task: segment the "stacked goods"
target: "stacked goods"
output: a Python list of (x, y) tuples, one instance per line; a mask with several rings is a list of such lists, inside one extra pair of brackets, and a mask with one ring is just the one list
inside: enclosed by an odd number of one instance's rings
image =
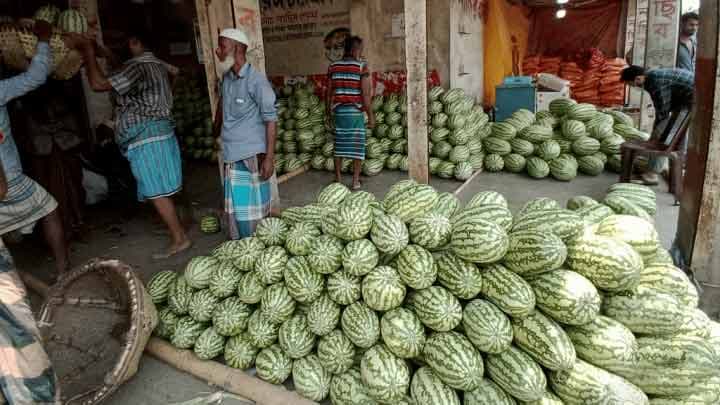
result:
[(624, 59), (620, 58), (606, 60), (601, 75), (599, 90), (600, 104), (605, 105), (622, 105), (624, 101), (625, 91), (625, 84), (621, 82), (621, 72), (627, 65)]
[[(313, 83), (298, 83), (294, 85), (286, 85), (279, 90), (278, 101), (278, 125), (275, 149), (275, 167), (278, 174), (294, 171), (315, 162), (314, 154), (321, 149), (325, 155), (329, 143), (332, 152), (332, 145), (330, 137), (325, 126), (326, 106), (315, 93), (315, 89)], [(332, 153), (321, 160), (324, 165), (334, 168)]]
[(542, 57), (541, 62), (538, 68), (538, 73), (547, 73), (552, 74), (557, 76), (560, 70), (562, 58), (558, 57)]
[(279, 385), (291, 377), (298, 393), (319, 403), (327, 398), (334, 404), (511, 404), (518, 403), (571, 404), (717, 404), (720, 399), (720, 327), (697, 308), (698, 293), (683, 272), (674, 267), (651, 222), (656, 209), (653, 190), (633, 184), (613, 184), (603, 203), (581, 195), (567, 202), (568, 210), (549, 198), (531, 200), (513, 216), (503, 195), (490, 191), (480, 192), (462, 210), (453, 194), (436, 192), (432, 187), (405, 180), (393, 185), (381, 202), (367, 192), (352, 193), (344, 186), (336, 183), (325, 188), (312, 205), (287, 209), (281, 217), (262, 220), (254, 237), (223, 243), (209, 255), (192, 259), (182, 276), (169, 271), (159, 273), (150, 281), (148, 292), (159, 307), (160, 321), (155, 333), (207, 360), (222, 357), (228, 366), (255, 370), (258, 378)]
[(211, 116), (210, 103), (206, 85), (204, 81), (204, 75), (196, 73), (185, 76), (181, 76), (175, 89), (173, 103), (173, 116), (177, 134), (181, 145), (181, 150), (186, 158), (214, 162), (218, 159), (218, 146), (213, 135), (213, 121)]
[(475, 103), (473, 99), (465, 94), (462, 89), (456, 88), (445, 90), (440, 87), (434, 87), (428, 91), (428, 109), (430, 114), (428, 124), (429, 151), (430, 155), (429, 164), (430, 173), (443, 178), (455, 178), (462, 181), (467, 180), (475, 172), (483, 169), (485, 159), (483, 142), (490, 133), (491, 125), (481, 105)]
[(525, 172), (533, 178), (544, 178), (550, 176), (561, 181), (569, 181), (575, 178), (578, 172), (593, 176), (598, 175), (607, 167), (615, 171), (620, 171), (620, 147), (623, 142), (631, 140), (647, 140), (650, 135), (635, 128), (630, 117), (620, 111), (598, 110), (593, 104), (579, 103), (570, 99), (561, 98), (552, 101), (549, 107), (551, 111), (541, 111), (535, 114), (523, 109), (517, 111), (504, 121), (492, 123), (489, 136), (483, 139), (484, 166), (487, 171), (495, 172), (503, 170), (514, 173)]
[(540, 56), (528, 56), (524, 58), (522, 66), (522, 75), (534, 75), (539, 73), (539, 68), (541, 60)]

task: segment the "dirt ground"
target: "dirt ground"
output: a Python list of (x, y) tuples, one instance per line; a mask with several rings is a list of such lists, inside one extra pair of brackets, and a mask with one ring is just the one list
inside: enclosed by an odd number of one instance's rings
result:
[[(157, 271), (168, 269), (182, 272), (187, 261), (194, 256), (206, 254), (225, 239), (223, 234), (205, 235), (200, 232), (197, 220), (205, 212), (222, 208), (222, 194), (216, 165), (193, 165), (186, 168), (185, 174), (186, 180), (185, 188), (179, 199), (180, 209), (195, 245), (187, 252), (167, 260), (153, 261), (150, 255), (164, 248), (167, 240), (163, 227), (149, 205), (124, 201), (107, 201), (87, 209), (85, 222), (87, 227), (80, 240), (72, 243), (72, 260), (77, 266), (95, 257), (120, 259), (133, 267), (146, 282)], [(564, 204), (569, 197), (582, 194), (601, 199), (609, 185), (617, 181), (617, 175), (606, 173), (597, 177), (581, 177), (567, 184), (551, 180), (533, 180), (523, 175), (482, 173), (458, 195), (462, 201), (467, 201), (476, 193), (483, 190), (496, 190), (506, 196), (512, 209), (516, 209), (529, 199), (537, 197), (551, 197)], [(177, 403), (216, 392), (216, 389), (155, 359), (145, 356), (137, 376), (123, 387), (109, 403), (114, 404), (162, 404)], [(45, 282), (51, 279), (53, 268), (51, 259), (41, 237), (37, 235), (9, 246), (19, 269), (31, 273)], [(331, 173), (310, 171), (291, 179), (280, 186), (281, 207), (309, 204), (324, 186), (332, 182), (333, 177)], [(664, 246), (669, 248), (674, 237), (678, 212), (665, 188), (656, 188), (658, 203), (657, 226)], [(380, 176), (364, 179), (364, 188), (381, 198), (392, 184), (407, 177), (405, 173), (385, 171)], [(463, 183), (433, 178), (431, 185), (442, 191), (454, 191)], [(248, 402), (227, 398), (222, 404), (247, 404)], [(38, 309), (41, 300), (34, 295), (33, 306)]]

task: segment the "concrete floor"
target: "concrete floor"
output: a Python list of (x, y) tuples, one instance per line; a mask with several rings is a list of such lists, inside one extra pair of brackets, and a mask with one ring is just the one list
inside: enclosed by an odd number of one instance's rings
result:
[[(182, 271), (189, 258), (207, 253), (224, 239), (221, 235), (205, 235), (199, 232), (197, 224), (190, 225), (190, 235), (195, 243), (189, 252), (165, 261), (153, 261), (150, 257), (152, 253), (163, 248), (167, 238), (162, 233), (162, 227), (148, 205), (109, 202), (100, 206), (88, 208), (86, 221), (89, 226), (81, 241), (73, 244), (72, 259), (74, 263), (82, 263), (94, 257), (118, 258), (127, 262), (147, 281), (156, 272), (167, 268)], [(526, 176), (503, 173), (483, 173), (467, 186), (459, 197), (465, 203), (476, 193), (485, 190), (496, 190), (506, 197), (512, 209), (517, 209), (527, 200), (537, 197), (552, 197), (562, 204), (575, 195), (587, 195), (601, 200), (607, 188), (617, 180), (617, 175), (608, 173), (595, 177), (580, 177), (569, 183), (558, 182), (550, 179), (534, 180)], [(189, 375), (180, 372), (149, 356), (145, 356), (136, 377), (124, 385), (108, 403), (112, 405), (134, 405), (179, 403), (215, 393), (217, 389)], [(186, 184), (183, 198), (186, 206), (192, 206), (195, 217), (206, 210), (222, 208), (222, 196), (215, 166), (194, 166), (186, 169)], [(311, 171), (291, 179), (280, 186), (282, 207), (302, 205), (312, 202), (321, 188), (333, 181), (331, 173)], [(30, 272), (42, 279), (49, 280), (52, 272), (52, 264), (43, 243), (37, 237), (9, 246), (20, 270)], [(671, 245), (675, 233), (678, 211), (665, 188), (657, 188), (658, 208), (656, 223), (663, 245), (667, 248)], [(387, 171), (376, 177), (364, 179), (364, 188), (381, 198), (392, 184), (407, 177), (404, 173)], [(454, 191), (460, 186), (460, 182), (433, 178), (431, 184), (441, 191)], [(227, 399), (214, 403), (245, 405), (252, 402), (233, 399)], [(39, 300), (33, 300), (34, 307), (38, 308)]]

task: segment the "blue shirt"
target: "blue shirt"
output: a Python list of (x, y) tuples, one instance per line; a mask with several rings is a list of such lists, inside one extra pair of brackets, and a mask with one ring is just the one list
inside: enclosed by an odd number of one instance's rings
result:
[(7, 109), (7, 105), (11, 100), (24, 95), (45, 83), (50, 72), (51, 58), (49, 45), (45, 42), (38, 42), (37, 51), (27, 71), (16, 76), (0, 81), (0, 131), (2, 135), (0, 141), (0, 158), (8, 183), (22, 174), (22, 168), (17, 147), (12, 136), (9, 115)]
[(695, 73), (695, 65), (697, 45), (695, 35), (690, 38), (690, 46), (681, 41), (679, 42), (676, 68), (684, 69), (691, 72)]
[(267, 153), (266, 134), (266, 122), (277, 122), (276, 96), (271, 85), (265, 76), (246, 62), (237, 75), (232, 68), (223, 75), (222, 92), (223, 124), (222, 128), (223, 156), (224, 161), (229, 163), (247, 159), (259, 154)]

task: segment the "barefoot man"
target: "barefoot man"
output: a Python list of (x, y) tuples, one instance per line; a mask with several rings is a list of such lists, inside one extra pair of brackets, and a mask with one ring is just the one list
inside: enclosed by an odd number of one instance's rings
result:
[(171, 196), (180, 191), (182, 184), (181, 155), (171, 119), (172, 95), (169, 74), (167, 64), (153, 55), (148, 37), (142, 33), (134, 33), (129, 36), (128, 45), (132, 57), (123, 66), (122, 70), (109, 77), (105, 77), (98, 64), (95, 55), (95, 44), (91, 41), (84, 41), (82, 48), (90, 84), (94, 91), (114, 91), (116, 98), (116, 117), (117, 123), (116, 140), (123, 153), (128, 160), (137, 183), (138, 201), (150, 200), (170, 231), (171, 243), (167, 250), (152, 256), (157, 259), (167, 258), (187, 249), (192, 245), (179, 220)]

